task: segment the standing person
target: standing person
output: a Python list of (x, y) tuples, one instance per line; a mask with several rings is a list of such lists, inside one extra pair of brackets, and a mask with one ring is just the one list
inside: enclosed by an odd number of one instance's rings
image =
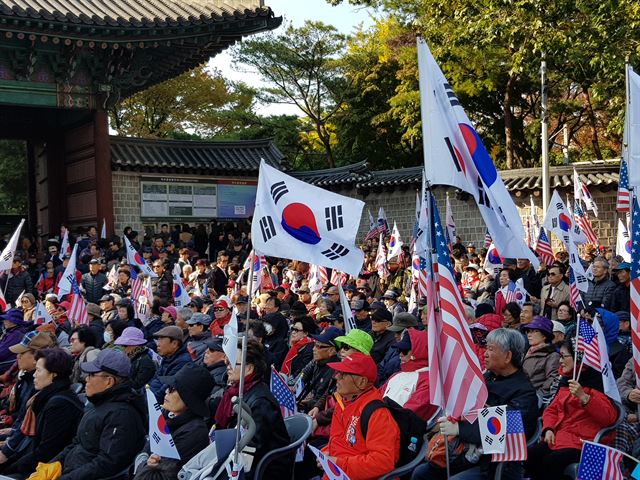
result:
[(167, 269), (167, 260), (158, 259), (153, 262), (153, 271), (158, 276), (152, 279), (153, 294), (166, 303), (172, 299), (173, 295), (173, 283), (172, 274)]
[(147, 429), (146, 423), (147, 407), (143, 397), (132, 390), (129, 381), (131, 366), (129, 360), (123, 352), (114, 349), (102, 350), (93, 362), (87, 362), (81, 365), (82, 370), (88, 374), (86, 388), (87, 398), (95, 407), (86, 411), (80, 422), (77, 434), (72, 443), (53, 459), (53, 463), (60, 462), (62, 471), (61, 480), (79, 480), (99, 478), (127, 478), (126, 470), (144, 446)]
[(7, 303), (14, 305), (22, 292), (31, 293), (33, 288), (31, 277), (22, 264), (22, 258), (15, 254), (10, 271), (1, 277), (0, 278), (0, 287), (4, 293), (4, 297)]
[(542, 289), (540, 300), (541, 313), (546, 317), (552, 320), (557, 320), (557, 310), (561, 303), (570, 301), (570, 292), (569, 285), (565, 282), (564, 269), (560, 264), (555, 264), (547, 268), (547, 284)]
[(618, 283), (612, 294), (612, 300), (610, 306), (610, 310), (614, 312), (624, 311), (628, 313), (630, 312), (630, 282), (631, 278), (630, 276), (631, 264), (627, 262), (623, 262), (613, 269), (613, 273), (617, 276)]
[(31, 439), (29, 448), (3, 471), (4, 475), (9, 475), (13, 478), (25, 478), (34, 472), (39, 462), (48, 462), (64, 448), (72, 442), (84, 410), (84, 405), (71, 389), (70, 376), (74, 362), (72, 357), (65, 351), (59, 347), (39, 349), (35, 354), (36, 366), (34, 376), (35, 395), (29, 399), (25, 416), (21, 429), (26, 437)]
[(100, 263), (96, 258), (89, 261), (89, 272), (84, 274), (81, 281), (81, 289), (87, 302), (98, 304), (105, 293), (104, 287), (108, 284), (108, 280), (105, 274), (99, 269), (101, 268)]
[(376, 364), (379, 364), (392, 344), (396, 342), (395, 334), (388, 329), (392, 326), (393, 318), (392, 313), (385, 309), (379, 309), (374, 311), (371, 317), (372, 332), (371, 333), (374, 343), (373, 347), (371, 350), (371, 356)]
[(218, 296), (225, 293), (228, 280), (227, 269), (229, 261), (229, 256), (225, 251), (218, 253), (216, 264), (213, 267), (210, 275), (209, 284), (209, 289), (213, 288)]

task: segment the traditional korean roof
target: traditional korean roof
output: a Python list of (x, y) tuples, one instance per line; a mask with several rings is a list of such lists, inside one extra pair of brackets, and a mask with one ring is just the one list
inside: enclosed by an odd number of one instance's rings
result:
[[(411, 167), (400, 169), (369, 171), (365, 161), (360, 163), (334, 169), (318, 170), (311, 172), (292, 172), (293, 175), (300, 179), (318, 186), (350, 188), (354, 186), (359, 189), (366, 189), (414, 187), (421, 185), (422, 167)], [(573, 183), (573, 167), (577, 170), (582, 182), (588, 186), (617, 188), (619, 177), (619, 160), (608, 160), (602, 161), (577, 163), (565, 166), (550, 166), (550, 181), (551, 189), (572, 187)], [(501, 176), (508, 190), (512, 192), (541, 189), (541, 168), (526, 168), (500, 171)]]
[(284, 156), (270, 139), (258, 140), (201, 142), (129, 138), (115, 136), (110, 136), (112, 169), (119, 170), (165, 173), (200, 174), (216, 174), (220, 175), (241, 174), (245, 176), (257, 176), (261, 159), (265, 160), (268, 164), (277, 168), (285, 168)]

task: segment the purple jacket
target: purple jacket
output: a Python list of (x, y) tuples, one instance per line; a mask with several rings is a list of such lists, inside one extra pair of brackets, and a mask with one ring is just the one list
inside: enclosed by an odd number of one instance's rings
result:
[(9, 347), (14, 345), (20, 343), (26, 332), (26, 328), (18, 326), (9, 330), (5, 330), (4, 334), (0, 338), (0, 362), (2, 362), (15, 359), (16, 354), (10, 351)]

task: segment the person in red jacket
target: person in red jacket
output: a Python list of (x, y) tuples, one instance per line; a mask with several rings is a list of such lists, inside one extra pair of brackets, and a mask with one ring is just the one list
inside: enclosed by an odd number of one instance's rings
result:
[(377, 368), (371, 357), (358, 351), (343, 358), (342, 362), (332, 362), (327, 365), (336, 371), (336, 404), (331, 424), (329, 442), (323, 450), (330, 460), (339, 466), (351, 480), (374, 480), (394, 469), (400, 453), (400, 434), (398, 426), (388, 410), (384, 408), (376, 410), (370, 417), (366, 440), (361, 433), (360, 418), (365, 406), (375, 400), (382, 400), (380, 393), (373, 387), (377, 377)]
[(526, 469), (533, 479), (562, 478), (564, 470), (569, 464), (578, 463), (580, 459), (583, 440), (592, 441), (600, 429), (613, 424), (617, 418), (617, 411), (612, 402), (603, 392), (601, 373), (583, 365), (577, 381), (573, 381), (574, 359), (573, 339), (568, 339), (560, 349), (560, 382), (558, 391), (554, 399), (545, 410), (542, 417), (543, 425), (541, 442), (528, 450)]

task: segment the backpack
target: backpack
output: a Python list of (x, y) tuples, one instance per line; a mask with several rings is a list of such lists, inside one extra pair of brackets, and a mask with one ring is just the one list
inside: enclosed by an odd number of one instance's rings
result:
[(360, 427), (362, 435), (366, 439), (370, 417), (377, 410), (381, 408), (388, 409), (399, 428), (400, 432), (400, 455), (395, 467), (399, 467), (411, 462), (416, 456), (422, 447), (427, 430), (425, 421), (423, 420), (412, 411), (401, 406), (392, 399), (385, 397), (383, 401), (379, 400), (374, 400), (369, 403), (363, 408), (360, 421)]

